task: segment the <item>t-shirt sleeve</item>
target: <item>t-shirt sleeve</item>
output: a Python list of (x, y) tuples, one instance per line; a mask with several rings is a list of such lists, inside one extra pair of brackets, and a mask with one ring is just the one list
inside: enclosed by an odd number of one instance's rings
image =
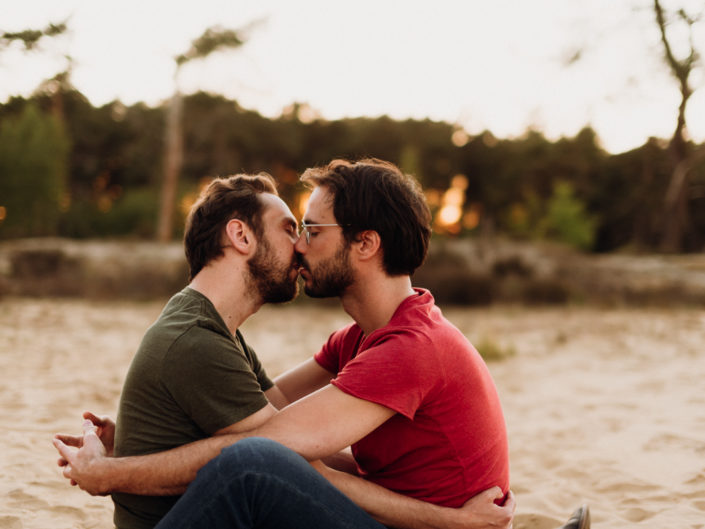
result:
[(442, 382), (433, 347), (429, 340), (410, 331), (398, 330), (378, 338), (373, 344), (347, 363), (332, 382), (336, 387), (353, 396), (383, 405), (411, 419), (430, 393), (439, 389)]
[(262, 384), (271, 384), (258, 360), (254, 361), (246, 350), (228, 338), (195, 326), (178, 339), (172, 346), (162, 366), (162, 381), (176, 402), (193, 421), (208, 435), (242, 420), (263, 408), (267, 403)]
[(348, 361), (348, 355), (356, 349), (358, 343), (363, 336), (361, 329), (353, 323), (342, 328), (331, 334), (318, 353), (314, 354), (314, 359), (321, 367), (334, 374), (338, 373), (343, 365)]

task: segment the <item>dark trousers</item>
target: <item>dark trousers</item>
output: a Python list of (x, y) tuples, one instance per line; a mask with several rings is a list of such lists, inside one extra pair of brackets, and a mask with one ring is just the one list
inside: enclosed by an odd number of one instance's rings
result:
[(221, 454), (199, 471), (197, 477), (185, 493), (158, 525), (157, 529), (201, 528), (218, 529), (248, 528), (309, 529), (386, 529), (340, 492), (308, 464), (306, 460), (287, 448), (271, 440), (260, 438), (251, 438), (239, 442), (223, 450)]

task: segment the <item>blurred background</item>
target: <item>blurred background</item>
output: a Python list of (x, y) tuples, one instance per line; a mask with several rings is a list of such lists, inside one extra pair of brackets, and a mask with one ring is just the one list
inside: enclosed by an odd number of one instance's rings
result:
[(705, 96), (702, 54), (705, 49), (705, 9), (701, 1), (655, 0), (568, 2), (558, 0), (518, 1), (362, 2), (336, 8), (323, 1), (254, 3), (212, 0), (180, 6), (164, 1), (120, 3), (30, 0), (0, 9), (0, 294), (166, 296), (186, 281), (179, 243), (184, 217), (202, 187), (214, 176), (266, 170), (278, 180), (280, 193), (299, 217), (308, 197), (297, 178), (304, 169), (336, 158), (378, 157), (396, 163), (421, 181), (434, 215), (434, 250), (415, 280), (449, 302), (482, 304), (494, 301), (557, 302), (586, 299), (705, 302)]

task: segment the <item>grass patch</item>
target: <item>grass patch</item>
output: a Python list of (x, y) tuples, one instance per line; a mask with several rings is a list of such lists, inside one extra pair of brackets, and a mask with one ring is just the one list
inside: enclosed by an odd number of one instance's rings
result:
[(474, 344), (479, 353), (486, 362), (495, 361), (501, 361), (516, 355), (516, 349), (512, 344), (506, 345), (502, 345), (495, 340), (489, 337), (482, 337), (478, 342)]

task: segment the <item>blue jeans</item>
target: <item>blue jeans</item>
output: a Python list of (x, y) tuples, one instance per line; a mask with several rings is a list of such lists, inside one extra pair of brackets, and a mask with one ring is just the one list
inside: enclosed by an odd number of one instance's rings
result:
[(334, 529), (385, 529), (383, 525), (376, 521), (339, 491), (308, 464), (304, 458), (276, 442), (261, 438), (249, 438), (224, 449), (220, 455), (202, 468), (185, 493), (157, 526), (157, 529), (200, 528), (216, 529), (223, 528)]

